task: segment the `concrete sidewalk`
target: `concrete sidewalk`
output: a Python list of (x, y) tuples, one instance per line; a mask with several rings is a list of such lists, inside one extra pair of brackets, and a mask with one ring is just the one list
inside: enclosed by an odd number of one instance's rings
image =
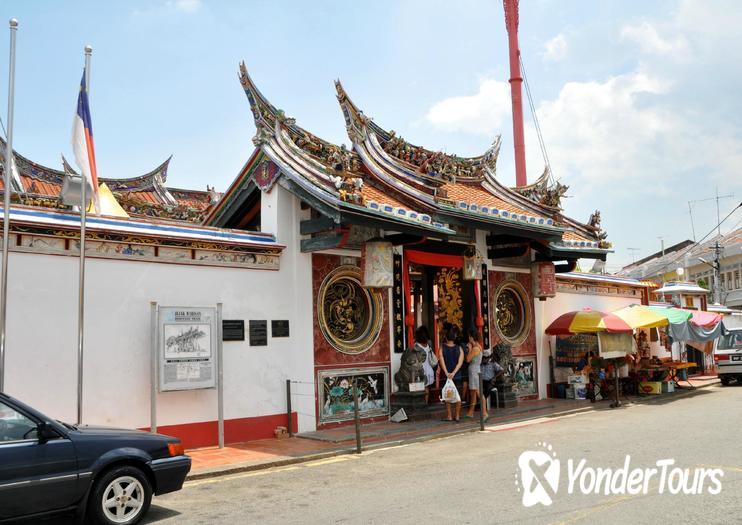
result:
[[(267, 439), (229, 445), (222, 449), (214, 447), (188, 450), (194, 464), (187, 479), (192, 480), (252, 470), (256, 470), (327, 458), (356, 451), (355, 427), (351, 424), (281, 439)], [(474, 419), (463, 419), (457, 423), (434, 420), (394, 423), (388, 421), (361, 425), (363, 450), (430, 440), (479, 430), (479, 413), (476, 411)], [(605, 401), (594, 403), (587, 401), (555, 399), (522, 402), (514, 409), (492, 410), (486, 424), (487, 430), (495, 430), (516, 423), (526, 423), (530, 420), (556, 419), (567, 415), (603, 409), (610, 410), (609, 403)], [(674, 398), (692, 393), (697, 388), (701, 388), (718, 383), (716, 376), (690, 378), (694, 388), (682, 388), (671, 394), (623, 398), (623, 404), (669, 402)], [(687, 386), (687, 382), (681, 382), (681, 386)]]

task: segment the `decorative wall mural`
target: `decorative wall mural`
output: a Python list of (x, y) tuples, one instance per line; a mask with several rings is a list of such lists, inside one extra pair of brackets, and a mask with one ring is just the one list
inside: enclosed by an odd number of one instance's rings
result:
[(535, 356), (530, 357), (515, 357), (514, 364), (515, 369), (513, 379), (513, 389), (518, 397), (530, 396), (537, 394), (537, 385), (535, 377), (536, 373)]
[(528, 334), (531, 312), (526, 298), (527, 294), (522, 285), (516, 281), (505, 281), (500, 286), (495, 295), (495, 326), (500, 337), (505, 341), (512, 345), (520, 344)]
[(453, 268), (442, 268), (436, 273), (435, 282), (438, 287), (439, 319), (441, 325), (447, 322), (463, 330), (463, 315), (461, 291), (461, 273), (459, 269)]
[(325, 370), (318, 372), (319, 404), (320, 423), (353, 419), (354, 415), (353, 382), (355, 381), (359, 402), (359, 412), (363, 418), (389, 414), (388, 394), (389, 390), (388, 369), (380, 367), (374, 368)]
[(318, 323), (324, 337), (337, 351), (349, 354), (359, 354), (369, 349), (375, 342), (379, 336), (383, 320), (383, 305), (380, 293), (364, 289), (361, 284), (361, 270), (354, 266), (340, 266), (327, 275), (320, 286), (317, 302)]

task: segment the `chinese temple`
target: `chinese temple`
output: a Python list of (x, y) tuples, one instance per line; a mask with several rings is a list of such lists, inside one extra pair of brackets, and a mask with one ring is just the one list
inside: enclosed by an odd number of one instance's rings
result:
[[(480, 333), (484, 347), (507, 348), (512, 369), (529, 370), (529, 379), (518, 384), (513, 393), (522, 400), (547, 396), (549, 344), (541, 332), (552, 311), (541, 302), (562, 292), (557, 276), (571, 275), (579, 258), (604, 260), (610, 248), (596, 211), (585, 224), (564, 215), (560, 200), (568, 188), (551, 180), (548, 171), (531, 183), (510, 188), (498, 179), (499, 136), (481, 156), (466, 158), (418, 146), (368, 118), (338, 80), (335, 84), (340, 114), (347, 127), (348, 145), (330, 143), (307, 130), (267, 100), (242, 63), (239, 77), (255, 121), (254, 151), (226, 192), (183, 190), (166, 186), (170, 158), (145, 175), (124, 179), (100, 178), (123, 214), (87, 217), (89, 292), (86, 366), (96, 369), (127, 355), (126, 368), (85, 379), (89, 420), (148, 429), (150, 402), (143, 398), (124, 414), (116, 412), (113, 400), (99, 403), (121, 387), (147, 393), (150, 383), (149, 304), (223, 305), (228, 319), (244, 321), (246, 336), (225, 344), (225, 434), (227, 442), (264, 438), (289, 421), (301, 433), (353, 420), (352, 384), (356, 385), (364, 422), (389, 417), (404, 388), (402, 354), (412, 344), (414, 331), (423, 324), (431, 331), (433, 348), (438, 351), (444, 326)], [(32, 376), (58, 383), (63, 396), (40, 403), (49, 412), (69, 414), (75, 389), (73, 319), (58, 312), (71, 312), (79, 243), (79, 213), (62, 199), (66, 179), (77, 174), (63, 158), (61, 170), (42, 166), (15, 152), (11, 221), (10, 301), (15, 311), (34, 308), (51, 320), (63, 339), (30, 328), (30, 318), (20, 317), (10, 323), (9, 389), (33, 401)], [(182, 438), (188, 446), (215, 445), (214, 394), (196, 390), (182, 393), (158, 392), (159, 430)], [(286, 418), (286, 380), (305, 389), (293, 398), (291, 419)], [(428, 403), (435, 404), (441, 384), (438, 376)]]
[[(567, 188), (544, 175), (532, 184), (511, 189), (497, 179), (497, 164), (501, 143), (498, 136), (483, 155), (467, 158), (423, 148), (378, 125), (359, 108), (338, 80), (334, 85), (351, 146), (332, 144), (304, 129), (260, 92), (243, 62), (240, 66), (240, 81), (248, 99), (256, 127), (255, 150), (221, 200), (206, 214), (205, 225), (241, 229), (254, 229), (273, 234), (286, 247), (281, 264), (311, 265), (311, 283), (295, 282), (296, 287), (310, 287), (312, 341), (301, 341), (302, 350), (312, 353), (317, 427), (351, 419), (347, 385), (356, 382), (363, 393), (363, 417), (388, 416), (395, 386), (391, 379), (400, 367), (400, 354), (413, 343), (413, 331), (422, 324), (430, 329), (437, 350), (440, 328), (447, 323), (465, 332), (474, 329), (482, 336), (485, 348), (505, 343), (511, 350), (515, 366), (524, 361), (538, 373), (546, 373), (541, 337), (537, 337), (538, 301), (556, 295), (555, 274), (573, 271), (579, 258), (604, 260), (610, 249), (597, 211), (586, 224), (564, 216), (559, 200)], [(534, 380), (531, 388), (517, 393), (522, 398), (544, 396)], [(294, 232), (295, 247), (283, 232)]]

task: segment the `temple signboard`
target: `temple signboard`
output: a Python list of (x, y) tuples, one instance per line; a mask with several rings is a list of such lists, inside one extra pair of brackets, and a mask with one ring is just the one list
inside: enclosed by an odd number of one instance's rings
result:
[(545, 300), (556, 296), (556, 282), (555, 267), (552, 262), (540, 262), (532, 264), (531, 272), (533, 283), (533, 295), (540, 300)]
[(216, 388), (217, 320), (217, 312), (215, 307), (159, 307), (157, 327), (158, 333), (158, 345), (159, 391), (165, 391), (203, 389)]

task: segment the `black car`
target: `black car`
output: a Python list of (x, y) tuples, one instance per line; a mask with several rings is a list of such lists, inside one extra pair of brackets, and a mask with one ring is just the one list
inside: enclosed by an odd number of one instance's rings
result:
[(0, 522), (75, 510), (78, 517), (92, 523), (130, 525), (138, 522), (147, 512), (153, 494), (159, 495), (179, 490), (191, 466), (191, 459), (185, 455), (181, 442), (175, 438), (141, 431), (88, 426), (76, 426), (51, 419), (10, 396), (0, 393)]

